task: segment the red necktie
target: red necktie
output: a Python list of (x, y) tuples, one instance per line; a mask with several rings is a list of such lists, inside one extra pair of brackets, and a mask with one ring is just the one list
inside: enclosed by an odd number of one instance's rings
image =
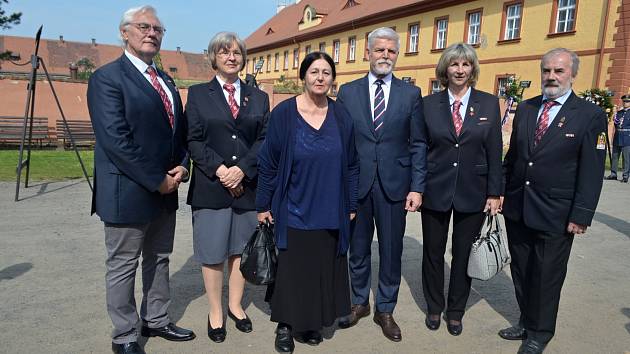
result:
[(174, 123), (174, 118), (172, 106), (171, 102), (162, 86), (159, 82), (157, 78), (157, 74), (155, 70), (151, 65), (147, 69), (147, 73), (149, 74), (151, 79), (152, 85), (158, 93), (163, 103), (165, 109), (168, 115), (170, 126), (173, 127)]
[(463, 120), (461, 116), (460, 109), (462, 103), (458, 100), (454, 100), (453, 106), (452, 117), (457, 137), (459, 135), (463, 125)]
[(233, 117), (235, 119), (237, 118), (239, 110), (239, 107), (235, 99), (235, 94), (236, 88), (231, 84), (227, 83), (223, 85), (223, 88), (229, 93), (228, 100), (229, 107)]
[(544, 103), (543, 109), (538, 121), (535, 133), (534, 142), (535, 147), (541, 140), (543, 136), (548, 128), (549, 124), (549, 110), (558, 102), (552, 101), (548, 101)]

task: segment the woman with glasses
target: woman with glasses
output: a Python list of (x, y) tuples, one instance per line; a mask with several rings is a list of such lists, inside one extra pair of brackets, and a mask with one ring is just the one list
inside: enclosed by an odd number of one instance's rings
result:
[(257, 152), (264, 139), (269, 112), (269, 102), (267, 94), (253, 87), (245, 85), (237, 76), (244, 66), (246, 51), (244, 42), (233, 33), (221, 32), (214, 36), (209, 44), (208, 55), (211, 66), (216, 72), (215, 78), (207, 83), (194, 85), (189, 88), (185, 113), (188, 125), (188, 145), (193, 165), (193, 169), (187, 201), (192, 207), (194, 257), (202, 264), (202, 273), (209, 304), (208, 335), (211, 340), (218, 343), (226, 339), (226, 329), (221, 300), (222, 296), (224, 263), (227, 259), (228, 285), (228, 305), (227, 314), (235, 323), (237, 329), (242, 332), (252, 332), (252, 324), (241, 304), (243, 296), (245, 281), (239, 269), (242, 251), (257, 225), (254, 201), (257, 182)]

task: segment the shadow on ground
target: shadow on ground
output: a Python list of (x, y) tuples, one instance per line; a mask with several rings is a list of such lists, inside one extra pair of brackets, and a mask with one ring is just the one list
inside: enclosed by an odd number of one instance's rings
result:
[(0, 281), (2, 281), (14, 279), (24, 274), (29, 271), (33, 268), (33, 263), (18, 263), (5, 268), (0, 271)]

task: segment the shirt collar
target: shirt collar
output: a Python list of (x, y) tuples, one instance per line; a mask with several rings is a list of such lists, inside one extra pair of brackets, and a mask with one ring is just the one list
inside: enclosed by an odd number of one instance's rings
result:
[[(392, 80), (393, 74), (391, 73), (381, 79), (384, 83), (385, 86), (390, 86)], [(373, 85), (378, 78), (370, 71), (368, 75), (368, 80), (370, 87)]]
[[(140, 72), (144, 74), (149, 66), (143, 61), (139, 58), (135, 56), (125, 49), (124, 53), (126, 56), (131, 62)], [(156, 69), (155, 62), (154, 64), (153, 60), (150, 66)], [(156, 72), (157, 74), (157, 69)]]
[[(240, 90), (240, 79), (237, 78), (234, 83), (231, 84), (236, 88), (236, 92), (239, 92)], [(223, 87), (226, 82), (227, 81), (222, 80), (222, 78), (218, 75), (215, 76), (220, 85), (221, 88), (224, 89)]]
[[(466, 92), (462, 97), (460, 100), (460, 103), (461, 101), (463, 107), (467, 107), (471, 92), (471, 87), (468, 87), (467, 91)], [(449, 104), (452, 105), (453, 105), (456, 99), (455, 98), (449, 89), (447, 89), (448, 94), (449, 98)]]
[[(571, 94), (572, 92), (572, 90), (568, 90), (564, 95), (559, 97), (553, 100), (556, 102), (560, 105), (563, 105)], [(545, 102), (549, 99), (546, 97), (547, 96), (543, 94), (543, 102)]]

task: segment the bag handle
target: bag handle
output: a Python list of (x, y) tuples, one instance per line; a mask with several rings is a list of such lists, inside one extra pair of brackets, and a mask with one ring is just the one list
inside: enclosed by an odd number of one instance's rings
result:
[[(494, 222), (494, 227), (497, 232), (500, 233), (502, 232), (497, 215), (490, 215), (490, 211), (484, 212), (484, 218), (481, 225), (477, 238), (485, 238), (485, 239), (489, 238), (493, 230), (492, 225)], [(484, 227), (484, 223), (487, 228), (486, 235), (481, 235)], [(498, 241), (501, 243), (501, 240)]]

